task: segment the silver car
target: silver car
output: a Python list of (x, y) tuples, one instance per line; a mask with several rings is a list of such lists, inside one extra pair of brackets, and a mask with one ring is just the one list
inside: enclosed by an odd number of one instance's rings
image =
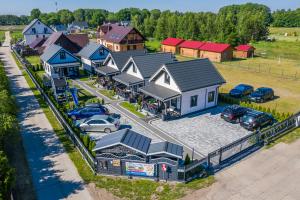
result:
[(103, 132), (108, 133), (113, 132), (118, 130), (120, 126), (120, 122), (119, 119), (115, 118), (111, 117), (113, 116), (103, 115), (95, 115), (91, 117), (86, 119), (78, 120), (76, 122), (76, 126), (80, 128), (82, 131), (89, 132)]

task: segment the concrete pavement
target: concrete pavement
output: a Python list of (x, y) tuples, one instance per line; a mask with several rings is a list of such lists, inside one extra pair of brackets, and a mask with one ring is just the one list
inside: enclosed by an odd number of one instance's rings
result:
[[(11, 55), (9, 47), (1, 47), (0, 50), (1, 58), (4, 62), (6, 72), (11, 82), (12, 91), (16, 97), (16, 99), (20, 109), (18, 118), (20, 125), (22, 138), (32, 176), (35, 189), (38, 199), (48, 200), (59, 199), (92, 199), (87, 187), (79, 175), (74, 165), (65, 151), (57, 136), (55, 134), (49, 122), (38, 103), (21, 72), (18, 68)], [(10, 43), (9, 33), (7, 31), (6, 36), (5, 46)]]

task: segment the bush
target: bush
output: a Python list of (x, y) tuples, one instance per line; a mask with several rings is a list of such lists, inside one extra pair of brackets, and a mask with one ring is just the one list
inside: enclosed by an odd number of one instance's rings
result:
[(88, 148), (89, 147), (90, 139), (88, 135), (84, 135), (83, 137), (83, 141), (82, 139), (84, 146)]
[(191, 163), (191, 158), (190, 160), (189, 154), (186, 154), (185, 161), (184, 160), (184, 165), (187, 165)]

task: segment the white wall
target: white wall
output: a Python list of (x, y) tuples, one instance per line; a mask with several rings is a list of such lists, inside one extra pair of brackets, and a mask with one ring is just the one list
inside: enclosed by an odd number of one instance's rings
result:
[(155, 81), (154, 83), (158, 85), (162, 86), (175, 91), (180, 92), (180, 91), (177, 85), (171, 76), (170, 77), (170, 84), (166, 84), (164, 81), (164, 73), (167, 73), (165, 72), (163, 73), (161, 73)]
[[(27, 45), (33, 42), (37, 37), (38, 34), (38, 37), (49, 37), (53, 32), (53, 30), (52, 29), (41, 22), (39, 21), (38, 21), (24, 33), (25, 44)], [(32, 28), (35, 28), (36, 32), (37, 33), (32, 32)], [(47, 32), (45, 34), (44, 29), (45, 28), (47, 28)]]
[(141, 79), (144, 79), (138, 68), (136, 66), (136, 72), (137, 73), (133, 72), (133, 67), (134, 63), (130, 63), (130, 66), (127, 68), (126, 73)]
[[(182, 94), (182, 98), (181, 115), (183, 115), (198, 111), (215, 106), (217, 105), (217, 101), (218, 93), (217, 88), (220, 86), (218, 85), (205, 88), (204, 88), (191, 91), (185, 92)], [(197, 104), (198, 105), (194, 107), (190, 107), (191, 100), (191, 96), (195, 96), (193, 95), (198, 95)], [(215, 91), (214, 101), (209, 103), (208, 102), (208, 93), (212, 91)]]
[[(109, 60), (107, 64), (107, 66), (111, 67), (117, 70), (119, 70), (115, 62), (114, 61), (114, 65), (112, 62), (112, 58), (111, 57), (107, 59), (109, 59)], [(123, 67), (123, 66), (122, 65), (122, 67)]]

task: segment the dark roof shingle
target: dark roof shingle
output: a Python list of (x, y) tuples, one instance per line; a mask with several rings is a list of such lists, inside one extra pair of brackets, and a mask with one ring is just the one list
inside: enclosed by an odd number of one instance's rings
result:
[(98, 49), (102, 47), (105, 48), (103, 45), (92, 42), (89, 43), (82, 49), (81, 50), (78, 54), (80, 56), (86, 58), (90, 58)]
[(149, 148), (148, 155), (164, 154), (165, 153), (178, 158), (182, 158), (183, 154), (183, 147), (180, 145), (175, 144), (167, 141), (163, 141), (165, 142), (153, 143), (151, 144)]
[[(132, 51), (116, 52), (111, 52), (110, 54), (112, 57), (116, 65), (119, 69), (120, 71), (126, 63), (130, 57), (140, 55), (144, 55), (146, 54), (145, 50), (134, 50)], [(104, 64), (105, 66), (105, 63)]]

